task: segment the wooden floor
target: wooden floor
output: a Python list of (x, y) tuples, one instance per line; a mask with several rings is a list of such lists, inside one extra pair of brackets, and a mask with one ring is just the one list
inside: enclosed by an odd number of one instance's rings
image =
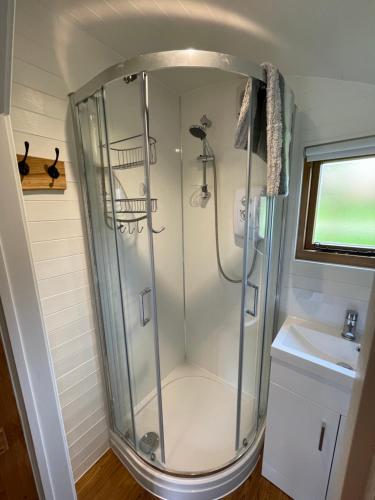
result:
[[(110, 449), (76, 484), (78, 500), (147, 500), (156, 499), (156, 497), (143, 489), (133, 478)], [(290, 498), (271, 483), (261, 476), (261, 460), (257, 466), (253, 473), (245, 483), (237, 490), (224, 498), (228, 500), (286, 500)]]

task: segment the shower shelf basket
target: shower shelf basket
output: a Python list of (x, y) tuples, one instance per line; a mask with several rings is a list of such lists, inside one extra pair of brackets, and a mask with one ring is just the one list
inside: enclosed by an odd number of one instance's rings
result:
[[(114, 189), (116, 196), (114, 202), (115, 218), (117, 226), (121, 233), (125, 233), (126, 227), (129, 235), (143, 232), (143, 227), (139, 223), (147, 218), (148, 210), (148, 197), (127, 198), (125, 192), (119, 179), (114, 175)], [(106, 223), (109, 228), (113, 230), (113, 217), (111, 196), (106, 193), (104, 206)], [(158, 200), (155, 198), (150, 198), (150, 212), (156, 212), (158, 208), (157, 204)], [(159, 229), (154, 229), (152, 226), (151, 229), (154, 234), (158, 234), (164, 231), (165, 227), (164, 226)]]
[[(140, 221), (147, 218), (147, 198), (116, 198), (116, 216), (117, 221), (123, 223), (130, 223)], [(150, 198), (151, 206), (151, 212), (157, 212), (157, 198)], [(130, 214), (135, 215), (134, 218), (127, 219), (126, 217), (121, 217), (125, 214)], [(119, 218), (117, 215), (121, 215)]]
[[(110, 147), (112, 166), (113, 169), (127, 169), (137, 167), (144, 164), (144, 135), (142, 134), (137, 135), (109, 143)], [(149, 137), (149, 147), (150, 163), (151, 165), (155, 164), (157, 160), (156, 149), (156, 139), (152, 137)]]

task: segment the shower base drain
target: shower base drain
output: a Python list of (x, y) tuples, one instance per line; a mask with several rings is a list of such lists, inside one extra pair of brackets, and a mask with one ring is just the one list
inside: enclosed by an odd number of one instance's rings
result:
[(146, 432), (140, 440), (139, 445), (142, 452), (146, 454), (150, 454), (156, 450), (158, 448), (159, 444), (159, 437), (157, 433), (152, 431), (150, 432)]

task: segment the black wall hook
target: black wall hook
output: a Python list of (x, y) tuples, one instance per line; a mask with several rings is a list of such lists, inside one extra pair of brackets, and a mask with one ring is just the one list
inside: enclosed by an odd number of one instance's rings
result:
[(56, 166), (59, 156), (59, 148), (55, 148), (56, 157), (54, 163), (46, 169), (49, 175), (53, 180), (57, 179), (60, 175), (60, 173), (57, 167)]
[(25, 141), (25, 153), (23, 159), (18, 162), (18, 166), (20, 175), (23, 176), (28, 175), (30, 170), (30, 168), (28, 164), (26, 162), (28, 154), (29, 148), (29, 142), (27, 141)]

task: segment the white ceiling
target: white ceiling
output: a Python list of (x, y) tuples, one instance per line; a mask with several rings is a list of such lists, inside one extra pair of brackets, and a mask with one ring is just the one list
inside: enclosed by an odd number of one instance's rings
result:
[(142, 53), (191, 47), (229, 53), (245, 57), (256, 62), (269, 61), (279, 66), (286, 75), (316, 76), (375, 83), (375, 0), (150, 0), (41, 0), (45, 5), (72, 20), (88, 33), (121, 54), (124, 58)]

